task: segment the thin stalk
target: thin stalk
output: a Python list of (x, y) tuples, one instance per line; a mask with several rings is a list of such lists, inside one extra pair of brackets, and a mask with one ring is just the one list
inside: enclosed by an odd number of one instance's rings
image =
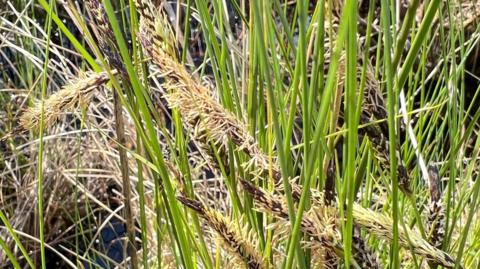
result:
[[(128, 252), (131, 258), (131, 264), (134, 269), (138, 268), (138, 260), (135, 242), (135, 224), (132, 212), (131, 197), (131, 188), (130, 184), (128, 166), (128, 162), (125, 148), (121, 146), (118, 147), (120, 162), (120, 167), (122, 179), (124, 202), (124, 217), (126, 221), (126, 225), (128, 240)], [(122, 111), (122, 106), (120, 101), (118, 95), (117, 91), (113, 91), (114, 103), (115, 127), (117, 139), (120, 145), (126, 145), (125, 130)]]
[[(148, 239), (145, 209), (145, 198), (143, 168), (143, 163), (139, 160), (137, 160), (138, 177), (137, 190), (139, 197), (139, 202), (140, 224), (140, 228), (142, 232), (141, 234), (143, 267), (147, 269), (149, 268), (148, 263)], [(140, 138), (137, 138), (137, 145), (139, 145), (137, 148), (137, 154), (142, 156), (142, 148)]]
[(360, 100), (363, 96), (357, 96), (357, 49), (356, 45), (357, 41), (357, 0), (351, 0), (352, 3), (346, 11), (349, 14), (348, 19), (348, 27), (346, 43), (346, 88), (345, 92), (346, 124), (348, 129), (347, 134), (346, 171), (344, 185), (344, 196), (347, 200), (342, 202), (347, 205), (346, 220), (343, 229), (343, 238), (345, 261), (346, 268), (350, 268), (350, 261), (352, 257), (353, 217), (353, 204), (355, 197), (355, 184), (356, 156), (358, 136), (358, 132), (359, 118), (356, 107), (358, 97)]
[(38, 210), (39, 232), (40, 248), (41, 264), (41, 268), (46, 269), (45, 246), (44, 224), (43, 203), (43, 186), (44, 182), (43, 167), (44, 141), (43, 142), (44, 132), (44, 112), (45, 114), (44, 101), (48, 85), (48, 69), (50, 46), (50, 37), (52, 25), (52, 20), (53, 8), (55, 5), (56, 0), (52, 0), (50, 3), (47, 15), (46, 34), (47, 38), (46, 43), (45, 60), (43, 68), (42, 80), (41, 87), (41, 114), (39, 128), (39, 145), (37, 159), (38, 159), (37, 168), (37, 188)]
[(384, 35), (384, 51), (383, 60), (385, 72), (387, 93), (388, 111), (389, 152), (390, 164), (390, 174), (392, 190), (392, 202), (393, 206), (392, 210), (393, 226), (393, 232), (390, 256), (390, 264), (391, 268), (400, 268), (399, 253), (399, 219), (398, 188), (397, 168), (396, 143), (396, 126), (395, 113), (396, 109), (395, 105), (397, 98), (394, 91), (394, 72), (391, 58), (392, 40), (390, 29), (391, 28), (390, 7), (387, 0), (382, 0), (381, 5), (382, 19), (381, 19)]
[[(103, 0), (106, 12), (108, 17), (123, 60), (132, 86), (135, 97), (139, 107), (139, 113), (133, 112), (129, 107), (129, 102), (120, 94), (118, 95), (124, 105), (128, 108), (130, 115), (134, 121), (137, 129), (142, 139), (146, 146), (148, 153), (152, 159), (153, 163), (157, 166), (163, 184), (162, 195), (165, 201), (165, 206), (168, 213), (169, 219), (175, 232), (174, 237), (179, 246), (178, 251), (184, 266), (188, 268), (195, 268), (192, 255), (187, 255), (187, 253), (192, 253), (190, 243), (186, 235), (183, 221), (181, 215), (180, 209), (175, 197), (175, 192), (169, 177), (160, 145), (157, 139), (151, 139), (158, 136), (151, 119), (151, 114), (148, 109), (146, 99), (149, 98), (141, 85), (137, 74), (131, 61), (130, 54), (128, 50), (110, 0)], [(142, 119), (141, 124), (136, 114), (140, 114)], [(147, 134), (139, 130), (144, 130), (145, 125)], [(176, 252), (177, 248), (171, 248)], [(116, 90), (121, 90), (117, 86)], [(160, 182), (156, 182), (160, 185)]]
[(19, 269), (21, 268), (15, 257), (4, 240), (0, 237), (0, 247), (4, 252), (9, 260), (10, 260), (11, 264), (15, 269)]
[(34, 263), (28, 254), (27, 250), (26, 249), (23, 245), (21, 241), (18, 237), (15, 231), (9, 222), (2, 210), (0, 210), (0, 218), (1, 222), (8, 232), (8, 233), (13, 239), (23, 256), (27, 262), (28, 265), (32, 268), (36, 268), (35, 264)]
[(412, 24), (415, 18), (416, 12), (420, 2), (420, 0), (414, 0), (410, 2), (407, 12), (403, 21), (402, 27), (398, 36), (398, 38), (395, 44), (395, 50), (392, 63), (393, 69), (394, 69), (398, 66), (407, 38), (410, 33)]
[(400, 71), (399, 72), (398, 78), (395, 82), (395, 89), (402, 89), (412, 69), (414, 60), (418, 57), (418, 52), (427, 36), (428, 36), (428, 32), (431, 28), (434, 17), (438, 9), (441, 2), (440, 0), (432, 0), (429, 5), (418, 31), (413, 40), (411, 48), (408, 53)]

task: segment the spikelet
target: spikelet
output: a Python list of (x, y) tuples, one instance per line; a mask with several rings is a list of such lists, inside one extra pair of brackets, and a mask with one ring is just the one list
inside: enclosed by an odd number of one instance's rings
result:
[(280, 176), (279, 170), (260, 149), (244, 124), (212, 98), (208, 89), (193, 79), (191, 75), (182, 64), (176, 60), (172, 34), (168, 32), (169, 26), (163, 26), (167, 20), (146, 1), (136, 0), (137, 8), (141, 15), (140, 30), (138, 34), (139, 41), (152, 60), (159, 68), (165, 79), (164, 87), (171, 91), (164, 96), (171, 108), (177, 108), (180, 112), (187, 129), (191, 131), (195, 139), (208, 147), (210, 142), (213, 142), (217, 149), (222, 152), (226, 151), (228, 141), (232, 141), (237, 147), (251, 157), (250, 163), (259, 169), (254, 174), (267, 175), (269, 170), (273, 171), (274, 179), (279, 182)]
[[(426, 241), (416, 232), (407, 228), (400, 227), (399, 236), (401, 245), (406, 248), (412, 248), (414, 252), (426, 258), (426, 259), (434, 264), (438, 264), (448, 268), (454, 267), (454, 259), (448, 254), (437, 248)], [(388, 216), (363, 207), (357, 203), (353, 203), (353, 213), (354, 225), (367, 231), (372, 234), (379, 236), (389, 241), (392, 241), (393, 220)], [(369, 251), (364, 251), (363, 258), (355, 257), (358, 262), (365, 262), (374, 268), (374, 265), (381, 269), (381, 266), (374, 254)], [(324, 203), (324, 194), (315, 189), (311, 189), (312, 203), (318, 207), (321, 207)], [(357, 250), (358, 254), (363, 249), (367, 250), (360, 245), (365, 245), (361, 237), (354, 235), (353, 238), (358, 244)], [(298, 186), (292, 188), (292, 195), (298, 195), (301, 190)]]
[(119, 51), (114, 34), (110, 25), (106, 14), (103, 5), (97, 0), (87, 0), (86, 3), (88, 10), (91, 14), (93, 19), (91, 25), (93, 29), (98, 29), (98, 32), (95, 31), (98, 42), (99, 47), (105, 58), (106, 62), (114, 68), (118, 70), (122, 77), (127, 78), (128, 76), (125, 66), (121, 59), (121, 57), (118, 52)]
[[(251, 157), (251, 164), (255, 165), (258, 170), (253, 172), (259, 175), (267, 175), (269, 170), (273, 172), (273, 178), (278, 185), (281, 175), (277, 166), (271, 163), (267, 156), (261, 151), (253, 138), (248, 132), (244, 124), (212, 98), (206, 88), (192, 78), (188, 71), (176, 59), (173, 53), (167, 49), (173, 38), (169, 40), (164, 38), (169, 34), (161, 34), (156, 30), (169, 28), (155, 26), (160, 23), (165, 23), (164, 19), (157, 20), (157, 15), (147, 2), (140, 0), (136, 0), (137, 7), (141, 15), (140, 31), (138, 37), (140, 43), (164, 76), (165, 81), (164, 86), (171, 91), (166, 97), (170, 107), (179, 109), (185, 123), (196, 139), (205, 145), (212, 141), (220, 151), (226, 150), (226, 141), (231, 141), (241, 150)], [(321, 228), (315, 227), (316, 223), (306, 215), (301, 224), (302, 230), (322, 246), (327, 247), (337, 254), (343, 251), (338, 238), (332, 235), (339, 232), (336, 230), (331, 230), (328, 224), (320, 222)], [(269, 211), (279, 218), (288, 219), (288, 214), (284, 205), (276, 199), (269, 199), (270, 195), (247, 182), (242, 180), (243, 189), (251, 193), (257, 202), (265, 211)], [(432, 260), (447, 267), (451, 265), (451, 259), (447, 254), (442, 252), (425, 242), (418, 245), (421, 249), (416, 252), (427, 256)], [(408, 193), (408, 181), (406, 175), (406, 170), (402, 170), (403, 165), (399, 165), (399, 177), (402, 184), (402, 189)], [(367, 217), (369, 223), (363, 223), (361, 219), (358, 226), (375, 231), (375, 219)], [(357, 206), (357, 213), (363, 213)], [(294, 196), (298, 201), (300, 195)], [(391, 234), (391, 224), (388, 234)], [(383, 229), (383, 235), (388, 232)], [(324, 220), (325, 216), (320, 215)], [(387, 145), (382, 142), (382, 146)]]
[[(175, 37), (168, 21), (168, 20), (160, 10), (160, 8), (154, 7), (150, 0), (135, 0), (137, 9), (141, 16), (140, 17), (141, 30), (145, 33), (146, 36), (155, 48), (150, 48), (166, 54), (176, 60), (177, 50), (175, 44)], [(151, 51), (147, 49), (147, 52)]]
[[(362, 108), (360, 116), (360, 124), (366, 126), (358, 129), (359, 134), (367, 137), (372, 143), (372, 149), (379, 163), (384, 171), (389, 171), (390, 167), (390, 162), (388, 136), (388, 125), (386, 121), (373, 125), (369, 124), (375, 120), (385, 120), (388, 116), (384, 98), (378, 81), (375, 77), (375, 73), (374, 68), (369, 61), (362, 63), (357, 63), (357, 77), (361, 77), (364, 67), (366, 68), (365, 89), (363, 96)], [(411, 195), (410, 182), (407, 171), (401, 157), (401, 152), (398, 145), (396, 146), (397, 164), (397, 173), (400, 190), (407, 195)], [(338, 67), (339, 87), (343, 87), (345, 79), (345, 57), (342, 56)], [(340, 113), (345, 113), (342, 109)]]
[(378, 269), (383, 268), (382, 264), (380, 263), (376, 254), (372, 252), (367, 244), (360, 234), (358, 225), (354, 225), (354, 233), (352, 237), (352, 242), (353, 256), (361, 268), (367, 268)]
[[(301, 230), (306, 233), (318, 248), (322, 248), (325, 247), (333, 251), (338, 254), (343, 252), (343, 247), (337, 242), (340, 235), (336, 229), (336, 218), (332, 217), (332, 213), (329, 208), (324, 207), (318, 212), (305, 212), (301, 222)], [(288, 220), (289, 218), (288, 212), (285, 203), (281, 198), (266, 192), (260, 188), (245, 180), (241, 180), (242, 187), (246, 192), (250, 193), (262, 211), (269, 213), (280, 219)]]
[[(413, 252), (425, 258), (429, 262), (449, 268), (453, 268), (455, 265), (455, 261), (450, 255), (436, 248), (422, 238), (420, 234), (408, 228), (399, 225), (399, 243), (406, 248), (411, 248)], [(369, 232), (390, 241), (392, 240), (393, 223), (392, 219), (384, 214), (378, 213), (368, 209), (364, 208), (358, 204), (354, 204), (353, 213), (354, 222), (360, 227), (364, 228)]]
[(441, 184), (437, 168), (430, 165), (428, 169), (429, 179), (430, 197), (428, 205), (428, 220), (427, 224), (428, 232), (428, 241), (432, 243), (436, 248), (441, 248), (445, 233), (445, 211), (443, 206), (441, 202), (441, 196), (442, 192), (440, 183)]
[[(358, 131), (367, 136), (371, 143), (372, 147), (371, 148), (375, 154), (375, 156), (384, 171), (390, 171), (390, 166), (389, 145), (385, 135), (381, 132), (380, 128), (373, 126), (368, 126)], [(402, 192), (407, 195), (411, 195), (412, 193), (410, 186), (410, 181), (408, 177), (408, 173), (403, 163), (400, 152), (397, 148), (396, 152), (397, 156), (397, 174), (399, 187)], [(366, 124), (369, 120), (365, 119), (364, 114), (361, 117), (361, 124)]]
[[(409, 249), (412, 248), (415, 253), (422, 256), (428, 261), (434, 264), (438, 264), (451, 269), (454, 265), (454, 259), (446, 253), (436, 248), (426, 241), (416, 232), (407, 228), (399, 227), (399, 241), (402, 246)], [(393, 220), (388, 216), (363, 207), (355, 202), (353, 205), (353, 214), (354, 224), (358, 227), (364, 229), (368, 232), (376, 235), (388, 241), (392, 241)], [(269, 209), (269, 212), (279, 215), (277, 212), (282, 212), (282, 216), (288, 216), (285, 205), (283, 205), (271, 195), (250, 183), (242, 180), (243, 187), (246, 191), (252, 194), (255, 200), (263, 207)], [(324, 194), (315, 189), (311, 189), (312, 210), (317, 210), (324, 211), (325, 204), (324, 199)], [(376, 268), (372, 266), (382, 267), (375, 256), (369, 252), (362, 257), (356, 257), (356, 262), (367, 262), (371, 267), (366, 268)], [(292, 185), (292, 196), (297, 196), (301, 194), (301, 187), (297, 185)], [(360, 254), (362, 247), (360, 241), (358, 241), (358, 248), (353, 249)], [(311, 219), (309, 222), (314, 223)], [(272, 201), (276, 201), (275, 205)], [(303, 231), (308, 234), (308, 231)], [(354, 234), (354, 241), (356, 236)]]
[[(43, 117), (45, 129), (52, 126), (61, 114), (66, 112), (71, 111), (80, 105), (86, 105), (89, 103), (94, 90), (98, 87), (109, 81), (109, 75), (105, 72), (98, 73), (88, 72), (87, 73), (79, 75), (79, 77), (69, 81), (62, 89), (48, 97), (44, 102), (43, 107)], [(40, 122), (42, 115), (42, 103), (39, 101), (33, 106), (27, 109), (20, 117), (20, 125), (23, 130), (27, 130), (38, 131), (40, 126)]]
[(333, 253), (327, 249), (323, 249), (323, 250), (319, 249), (318, 251), (317, 249), (318, 255), (316, 252), (312, 257), (312, 268), (333, 269), (337, 269), (340, 263), (340, 260), (335, 253)]
[(200, 202), (183, 196), (179, 196), (176, 198), (186, 206), (196, 211), (198, 215), (204, 219), (208, 224), (212, 228), (221, 236), (224, 242), (229, 248), (229, 249), (236, 257), (244, 262), (248, 269), (256, 269), (267, 268), (259, 253), (256, 251), (255, 244), (251, 239), (245, 239), (246, 237), (232, 224), (230, 220), (217, 211), (207, 207)]
[[(323, 193), (316, 191), (312, 191), (312, 207), (302, 215), (301, 230), (309, 237), (309, 241), (303, 242), (304, 246), (311, 248), (316, 262), (321, 264), (321, 268), (336, 268), (340, 258), (343, 258), (343, 248), (341, 244), (341, 236), (338, 222), (339, 218), (337, 209), (332, 206), (326, 206), (324, 203), (324, 197)], [(241, 180), (244, 190), (250, 193), (259, 206), (261, 211), (272, 214), (276, 217), (286, 221), (280, 223), (286, 228), (290, 224), (286, 204), (277, 196), (270, 194), (246, 181)], [(369, 269), (374, 268), (383, 268), (376, 257), (370, 250), (362, 238), (357, 234), (353, 236), (353, 242), (352, 246), (354, 262), (361, 268)], [(300, 194), (301, 188), (293, 183), (292, 194), (295, 198)]]
[(87, 0), (85, 1), (88, 11), (90, 12), (95, 23), (94, 25), (100, 32), (98, 36), (100, 43), (105, 45), (109, 42), (113, 42), (115, 39), (114, 33), (112, 31), (106, 14), (103, 5), (97, 0)]
[(324, 191), (325, 195), (324, 200), (326, 205), (333, 205), (335, 202), (335, 196), (336, 198), (335, 189), (335, 162), (331, 160), (328, 165), (327, 171), (326, 174), (326, 178)]
[[(310, 223), (309, 227), (304, 227), (304, 231), (308, 234), (306, 235), (315, 234), (321, 235), (331, 242), (327, 245), (314, 244), (311, 239), (303, 243), (312, 250), (318, 261), (323, 261), (323, 268), (337, 268), (341, 258), (343, 258), (343, 250), (341, 244), (341, 237), (338, 220), (337, 212), (336, 208), (329, 206), (317, 207), (314, 204), (310, 209), (306, 211), (302, 217), (306, 220), (311, 220), (307, 223)], [(308, 229), (312, 232), (306, 232)]]
[[(355, 233), (352, 237), (353, 241), (352, 248), (353, 252), (353, 256), (355, 260), (361, 268), (382, 268), (382, 266), (375, 254), (369, 249), (366, 243), (360, 235), (359, 233)], [(317, 214), (317, 212), (323, 212), (327, 207), (332, 217), (333, 215), (338, 222), (339, 218), (336, 208), (334, 206), (336, 201), (330, 201), (323, 192), (314, 189), (310, 189), (311, 194), (310, 195), (312, 203), (312, 207), (307, 214)], [(329, 268), (335, 268), (335, 264), (338, 262), (338, 258), (333, 251), (326, 251), (324, 255), (325, 262), (324, 264)], [(292, 195), (296, 200), (300, 200), (302, 189), (302, 187), (297, 184), (296, 185), (292, 179), (291, 183), (292, 189)], [(316, 217), (317, 223), (323, 219)], [(335, 225), (331, 227), (338, 229)]]
[[(355, 232), (352, 237), (353, 241), (352, 248), (353, 252), (353, 256), (355, 260), (361, 268), (383, 268), (377, 257), (368, 247), (364, 239), (360, 235), (357, 231), (359, 229), (354, 229)], [(312, 203), (312, 209), (309, 211), (322, 211), (324, 207), (331, 208), (332, 212), (336, 202), (326, 198), (328, 196), (324, 193), (314, 189), (310, 189), (310, 195)], [(292, 181), (290, 184), (292, 187), (292, 196), (296, 198), (296, 200), (300, 200), (302, 192), (302, 187), (296, 184)], [(330, 252), (326, 252), (326, 261), (334, 261), (335, 257), (327, 256), (333, 254)], [(359, 228), (356, 224), (354, 228)]]

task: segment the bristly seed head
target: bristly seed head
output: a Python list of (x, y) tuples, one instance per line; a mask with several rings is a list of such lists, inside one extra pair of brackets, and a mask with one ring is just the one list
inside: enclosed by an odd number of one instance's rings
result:
[[(34, 106), (27, 109), (20, 117), (20, 125), (23, 131), (29, 130), (38, 131), (40, 126), (40, 122), (43, 116), (44, 127), (47, 128), (51, 126), (58, 118), (61, 114), (70, 111), (80, 105), (87, 105), (90, 101), (93, 91), (98, 87), (109, 81), (109, 75), (105, 72), (99, 73), (87, 72), (87, 73), (69, 81), (61, 90), (55, 93), (42, 102), (38, 101)], [(114, 75), (117, 71), (113, 71)]]
[(261, 254), (257, 252), (256, 243), (244, 236), (240, 230), (236, 228), (230, 220), (219, 212), (207, 207), (199, 201), (182, 196), (178, 196), (177, 199), (185, 205), (198, 213), (207, 223), (213, 229), (221, 236), (228, 247), (236, 256), (239, 259), (243, 261), (248, 268), (253, 269), (260, 269), (267, 268), (262, 258)]

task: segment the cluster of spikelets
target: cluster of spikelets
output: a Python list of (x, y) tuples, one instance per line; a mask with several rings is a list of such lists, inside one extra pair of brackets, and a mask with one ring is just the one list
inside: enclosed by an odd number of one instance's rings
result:
[[(273, 193), (268, 192), (245, 180), (241, 180), (241, 188), (253, 197), (258, 210), (268, 213), (278, 219), (280, 226), (289, 227), (290, 220), (283, 192), (279, 187), (281, 178), (281, 174), (278, 168), (261, 150), (242, 122), (231, 113), (224, 109), (211, 95), (208, 89), (195, 80), (183, 65), (177, 59), (173, 36), (166, 19), (149, 1), (136, 0), (137, 8), (141, 16), (140, 30), (138, 36), (140, 43), (151, 60), (160, 70), (164, 80), (163, 86), (169, 91), (164, 97), (171, 108), (178, 109), (188, 130), (196, 141), (207, 148), (214, 144), (220, 155), (227, 154), (227, 143), (232, 142), (238, 151), (246, 153), (251, 159), (247, 164), (254, 168), (252, 172), (255, 176), (272, 175), (277, 187)], [(343, 255), (342, 239), (340, 229), (342, 221), (335, 203), (327, 204), (322, 193), (311, 189), (312, 206), (302, 217), (300, 229), (309, 237), (303, 245), (314, 250), (327, 268), (334, 268)], [(38, 129), (40, 119), (43, 114), (45, 126), (50, 126), (62, 112), (70, 111), (81, 104), (88, 103), (94, 88), (109, 81), (106, 73), (89, 73), (84, 77), (76, 80), (46, 100), (43, 107), (38, 105), (30, 109), (22, 116), (21, 124), (24, 129)], [(205, 220), (206, 224), (222, 237), (230, 252), (245, 264), (249, 268), (267, 268), (266, 264), (258, 250), (255, 240), (247, 240), (243, 232), (236, 228), (228, 217), (202, 203), (197, 199), (188, 198), (182, 193), (177, 199), (186, 206), (192, 209)], [(432, 237), (433, 245), (425, 240), (416, 231), (400, 227), (400, 244), (432, 263), (450, 267), (454, 267), (454, 260), (446, 253), (438, 249), (438, 240)], [(354, 203), (353, 210), (354, 223), (357, 229), (363, 229), (386, 240), (392, 240), (393, 221), (387, 216), (365, 208)], [(381, 265), (358, 232), (353, 235), (354, 264), (362, 268), (381, 268)], [(303, 188), (291, 180), (291, 187), (294, 200), (298, 202)], [(122, 65), (116, 60), (118, 56), (107, 55), (110, 64), (122, 72)], [(433, 198), (432, 214), (442, 209), (439, 199)], [(104, 13), (97, 10), (95, 14), (99, 21), (105, 20)], [(93, 9), (103, 9), (96, 0), (91, 0)], [(108, 27), (101, 30), (108, 32)]]
[[(207, 88), (194, 80), (192, 76), (176, 58), (176, 50), (173, 42), (174, 38), (172, 32), (166, 23), (166, 18), (147, 1), (136, 1), (138, 10), (141, 14), (138, 38), (145, 50), (164, 77), (165, 81), (163, 87), (168, 90), (164, 97), (171, 108), (176, 108), (182, 116), (184, 122), (188, 127), (196, 141), (208, 148), (210, 143), (214, 144), (217, 150), (223, 153), (227, 151), (227, 142), (231, 141), (236, 145), (238, 150), (244, 152), (250, 156), (252, 166), (263, 168), (269, 167), (271, 162), (268, 157), (261, 151), (243, 123), (219, 104), (211, 95)], [(272, 166), (274, 178), (279, 179), (280, 174), (277, 166)], [(260, 173), (265, 175), (269, 169), (260, 169)]]
[[(165, 96), (170, 106), (176, 108), (180, 111), (188, 130), (192, 131), (193, 137), (207, 145), (213, 141), (220, 151), (226, 150), (226, 142), (231, 141), (236, 145), (238, 150), (242, 150), (254, 160), (255, 167), (261, 171), (257, 174), (266, 174), (273, 169), (274, 179), (278, 184), (280, 172), (277, 167), (270, 165), (267, 157), (263, 154), (247, 131), (244, 125), (209, 95), (208, 90), (193, 79), (184, 66), (177, 61), (172, 51), (166, 51), (161, 48), (172, 48), (173, 46), (159, 45), (166, 43), (166, 33), (159, 34), (157, 29), (169, 29), (165, 26), (161, 27), (157, 26), (165, 22), (162, 16), (155, 16), (151, 14), (159, 14), (151, 6), (141, 1), (137, 1), (137, 5), (142, 17), (140, 41), (153, 61), (165, 75), (165, 86), (172, 91)], [(304, 215), (301, 225), (302, 230), (322, 248), (327, 248), (330, 252), (342, 257), (342, 250), (339, 232), (339, 218), (335, 210), (327, 210), (325, 204), (318, 202), (311, 210)], [(358, 226), (386, 239), (391, 239), (393, 227), (393, 222), (388, 216), (379, 214), (355, 204), (353, 209), (355, 221)], [(419, 235), (410, 230), (401, 230), (401, 242), (403, 246), (407, 247), (413, 246), (414, 251), (428, 260), (449, 267), (454, 265), (453, 259), (447, 254), (432, 246)], [(246, 181), (242, 181), (243, 188), (252, 195), (257, 204), (266, 211), (283, 220), (288, 220), (288, 213), (283, 200), (272, 196)], [(364, 268), (370, 268), (380, 266), (372, 254), (367, 251), (361, 258)], [(292, 183), (292, 190), (297, 189), (297, 201), (302, 188)], [(364, 245), (362, 240), (358, 237), (358, 245)], [(362, 249), (357, 249), (357, 253), (363, 253)], [(410, 236), (412, 243), (408, 240)]]
[(84, 106), (90, 103), (90, 100), (96, 88), (104, 84), (110, 79), (106, 72), (97, 73), (91, 72), (87, 72), (72, 80), (59, 91), (50, 96), (42, 102), (38, 101), (35, 105), (27, 109), (22, 115), (20, 119), (20, 123), (21, 129), (18, 131), (27, 130), (31, 130), (35, 131), (39, 130), (40, 125), (43, 119), (43, 126), (47, 128), (53, 125), (62, 113), (69, 111), (71, 111), (79, 106)]
[(178, 200), (188, 207), (195, 211), (201, 217), (206, 221), (208, 225), (218, 233), (223, 239), (224, 243), (239, 262), (240, 264), (244, 262), (248, 268), (256, 268), (258, 269), (267, 268), (266, 264), (263, 260), (261, 255), (255, 248), (256, 244), (254, 238), (247, 239), (245, 232), (235, 227), (235, 226), (228, 218), (224, 217), (221, 213), (206, 206), (198, 200), (188, 198), (184, 196), (178, 196)]

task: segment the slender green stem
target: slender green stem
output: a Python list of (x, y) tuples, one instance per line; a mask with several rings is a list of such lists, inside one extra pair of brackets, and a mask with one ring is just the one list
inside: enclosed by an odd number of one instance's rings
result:
[(400, 268), (399, 253), (399, 220), (398, 185), (397, 168), (396, 121), (395, 117), (397, 96), (395, 95), (394, 86), (394, 72), (391, 58), (392, 44), (392, 38), (390, 30), (391, 26), (392, 26), (390, 16), (390, 8), (389, 4), (386, 0), (382, 0), (382, 21), (381, 19), (384, 36), (383, 43), (384, 47), (383, 62), (385, 71), (387, 92), (388, 112), (389, 151), (390, 165), (390, 177), (392, 189), (392, 202), (393, 206), (392, 210), (393, 226), (393, 231), (391, 248), (390, 253), (390, 264), (391, 268)]
[(362, 99), (362, 96), (357, 96), (357, 45), (357, 1), (351, 0), (352, 3), (346, 11), (349, 14), (348, 19), (348, 31), (346, 42), (346, 73), (345, 108), (347, 131), (347, 147), (345, 169), (346, 169), (344, 185), (345, 197), (347, 200), (342, 202), (347, 206), (347, 214), (346, 223), (343, 229), (343, 238), (345, 261), (346, 268), (350, 268), (350, 262), (352, 258), (353, 216), (353, 204), (355, 197), (355, 177), (356, 163), (355, 163), (357, 148), (359, 119), (356, 106), (357, 102), (357, 98)]
[(43, 139), (44, 135), (44, 115), (45, 111), (44, 104), (44, 100), (46, 95), (48, 84), (49, 57), (50, 47), (50, 37), (52, 26), (52, 19), (53, 9), (56, 1), (52, 0), (49, 4), (48, 15), (47, 14), (46, 34), (47, 38), (46, 43), (45, 59), (43, 69), (41, 88), (41, 114), (39, 128), (39, 143), (37, 159), (37, 194), (38, 212), (39, 234), (40, 245), (41, 265), (42, 269), (46, 269), (45, 248), (44, 214), (43, 198), (44, 193), (43, 188), (44, 182), (43, 167), (44, 143)]

